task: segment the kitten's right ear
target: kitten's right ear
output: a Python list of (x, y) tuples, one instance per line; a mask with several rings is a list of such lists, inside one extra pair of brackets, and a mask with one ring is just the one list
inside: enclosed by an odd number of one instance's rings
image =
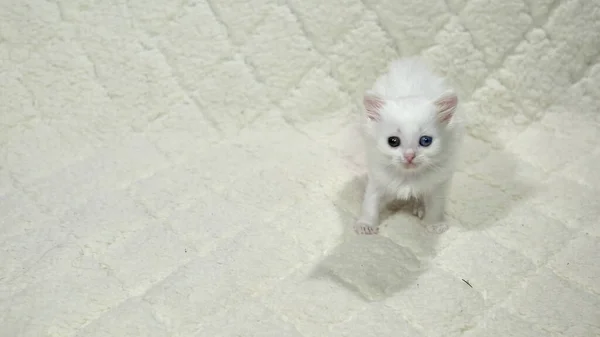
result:
[(367, 92), (363, 98), (363, 103), (367, 116), (371, 120), (378, 121), (380, 118), (380, 111), (384, 104), (385, 103), (383, 99), (377, 95), (369, 92)]

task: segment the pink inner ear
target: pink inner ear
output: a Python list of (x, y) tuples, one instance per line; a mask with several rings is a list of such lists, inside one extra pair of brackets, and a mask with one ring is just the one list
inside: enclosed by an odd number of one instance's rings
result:
[(457, 106), (458, 102), (458, 98), (455, 94), (451, 93), (450, 94), (446, 94), (437, 100), (435, 103), (440, 120), (445, 122), (450, 120), (453, 116)]
[(366, 94), (363, 99), (363, 103), (365, 107), (368, 118), (372, 120), (378, 120), (380, 116), (380, 109), (383, 107), (384, 103), (383, 99), (375, 95), (371, 94)]

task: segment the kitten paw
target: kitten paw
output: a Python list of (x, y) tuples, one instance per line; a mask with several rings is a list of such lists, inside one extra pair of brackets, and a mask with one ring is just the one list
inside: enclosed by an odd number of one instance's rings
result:
[(424, 206), (422, 202), (416, 201), (413, 204), (412, 214), (420, 219), (423, 219), (425, 212)]
[(370, 225), (363, 222), (357, 222), (354, 226), (353, 228), (356, 234), (363, 235), (374, 235), (379, 233), (379, 227)]
[(449, 228), (448, 224), (444, 222), (440, 222), (438, 223), (432, 224), (428, 224), (425, 226), (427, 231), (431, 233), (441, 234), (447, 231)]

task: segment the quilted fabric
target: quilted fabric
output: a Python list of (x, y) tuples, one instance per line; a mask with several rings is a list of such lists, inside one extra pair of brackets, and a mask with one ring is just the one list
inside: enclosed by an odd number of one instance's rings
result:
[[(340, 336), (554, 336), (587, 337), (600, 336), (600, 148), (600, 11), (596, 0), (435, 0), (236, 1), (232, 0), (127, 1), (5, 0), (0, 5), (0, 336), (81, 336), (275, 336), (279, 337)], [(355, 134), (356, 100), (395, 57), (420, 54), (456, 86), (463, 111), (470, 123), (447, 212), (452, 228), (441, 235), (428, 234), (413, 216), (403, 212), (389, 213), (379, 236), (361, 237), (350, 234), (364, 189), (364, 167)]]

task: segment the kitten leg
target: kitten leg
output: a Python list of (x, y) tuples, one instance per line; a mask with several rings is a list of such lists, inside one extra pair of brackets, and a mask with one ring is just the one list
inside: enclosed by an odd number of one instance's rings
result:
[(444, 215), (446, 199), (446, 190), (444, 185), (441, 189), (437, 189), (426, 195), (423, 198), (425, 209), (425, 214), (423, 219), (427, 230), (434, 233), (440, 234), (444, 232), (448, 229), (448, 225), (444, 220)]
[(379, 232), (379, 219), (380, 207), (382, 199), (382, 195), (374, 184), (370, 179), (366, 187), (363, 199), (361, 213), (360, 217), (354, 226), (354, 231), (359, 234), (367, 234), (365, 235), (376, 234)]
[(414, 198), (412, 206), (412, 214), (420, 219), (423, 219), (425, 212), (424, 201), (419, 198)]

